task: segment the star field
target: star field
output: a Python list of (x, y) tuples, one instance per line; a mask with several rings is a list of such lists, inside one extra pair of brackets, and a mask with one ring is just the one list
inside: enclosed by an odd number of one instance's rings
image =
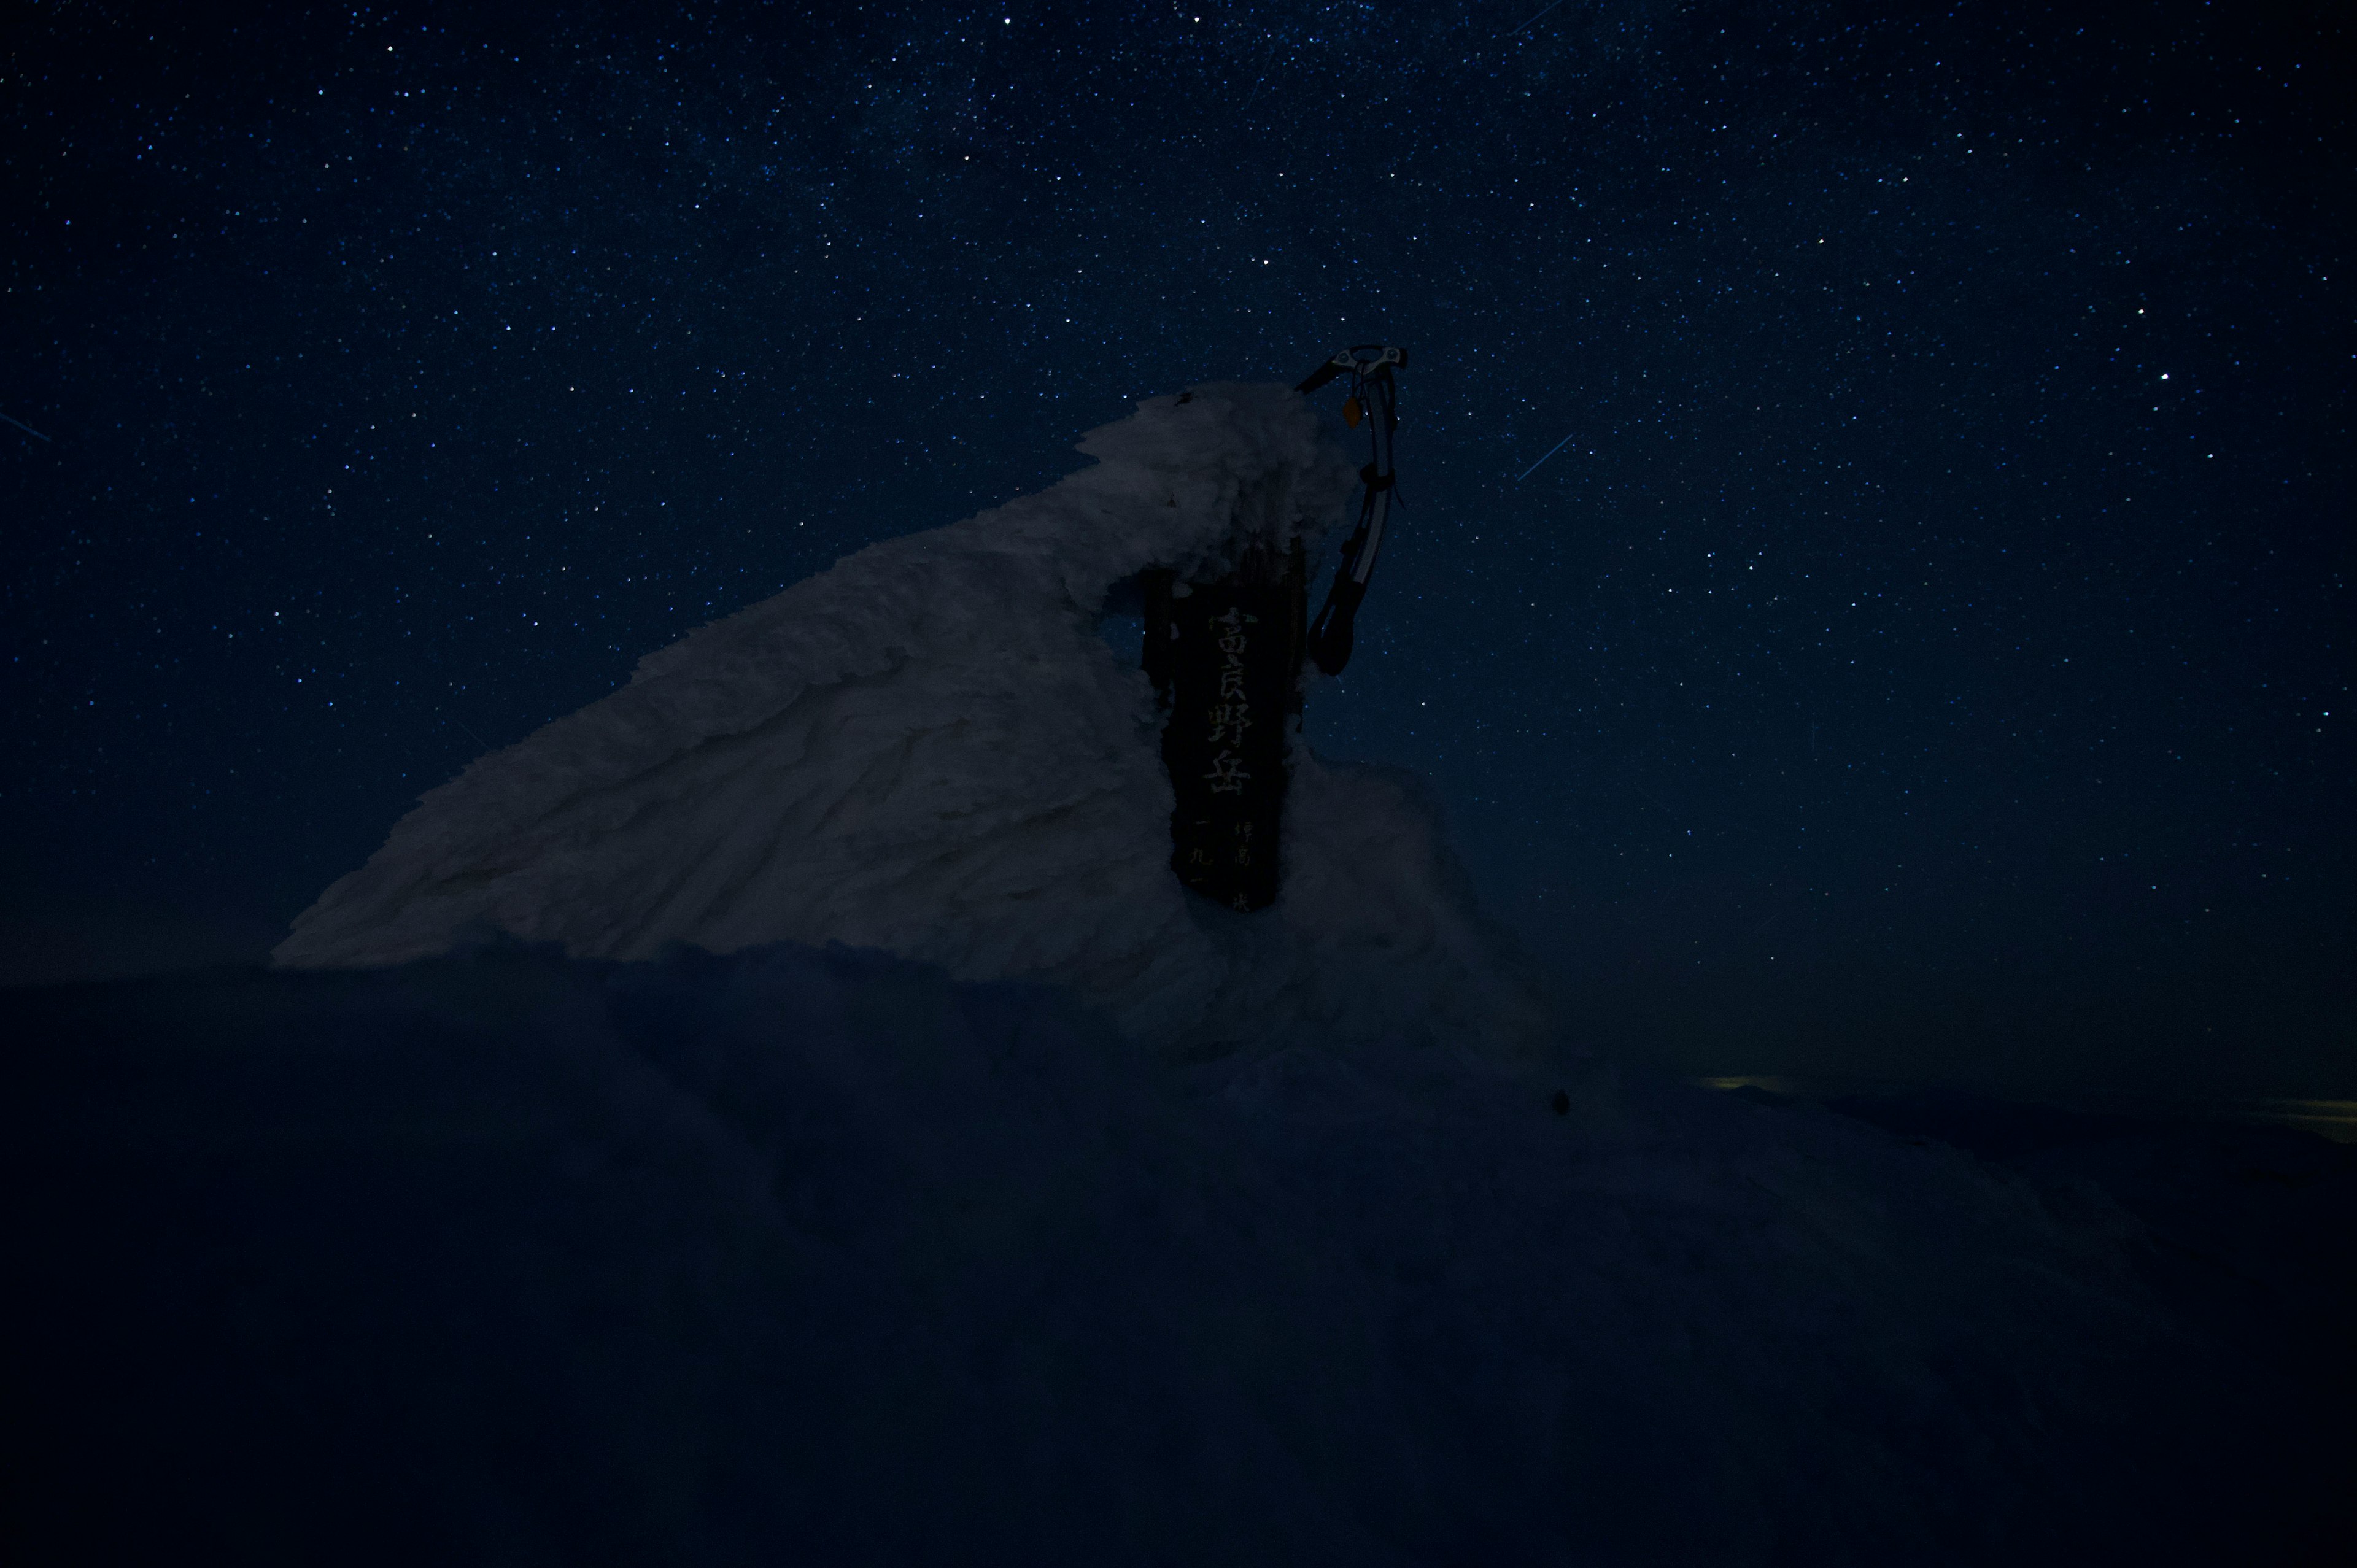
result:
[(5, 361), (0, 454), (11, 750), (0, 778), (19, 946), (80, 931), (81, 964), (168, 909), (183, 951), (244, 950), (369, 854), (416, 793), (624, 680), (639, 656), (878, 539), (952, 521), (1073, 468), (1072, 439), (1146, 395), (1211, 379), (1294, 379), (1341, 342), (1405, 343), (1401, 510), (1345, 677), (1310, 696), (1311, 743), (1429, 775), (1489, 903), (1555, 973), (1598, 1042), (1687, 1069), (2091, 1079), (2349, 1090), (2349, 778), (2350, 75), (2348, 24), (2327, 7), (1566, 4), (1557, 5), (567, 6), (544, 11), (249, 8), (232, 27), (164, 6), (29, 5), (5, 47)]

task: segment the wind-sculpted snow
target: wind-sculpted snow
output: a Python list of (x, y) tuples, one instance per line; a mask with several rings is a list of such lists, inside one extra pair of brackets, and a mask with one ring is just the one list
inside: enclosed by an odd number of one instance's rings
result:
[(331, 886), (276, 951), (283, 966), (398, 964), (489, 929), (561, 944), (576, 957), (643, 958), (678, 943), (725, 952), (774, 940), (837, 941), (931, 960), (963, 979), (1030, 978), (1072, 987), (1140, 1039), (1168, 1044), (1239, 1040), (1306, 1025), (1332, 1038), (1434, 1031), (1495, 1047), (1528, 1043), (1544, 1031), (1534, 991), (1477, 915), (1422, 790), (1402, 776), (1319, 762), (1297, 744), (1286, 842), (1286, 891), (1275, 910), (1241, 919), (1189, 899), (1168, 870), (1170, 801), (1148, 682), (1116, 660), (1093, 628), (1111, 589), (1151, 564), (1209, 573), (1250, 541), (1320, 536), (1357, 481), (1301, 398), (1281, 387), (1226, 385), (1155, 400), (1081, 443), (1097, 465), (961, 523), (869, 546), (819, 575), (645, 658), (629, 686), (481, 760), (422, 800), (365, 866)]

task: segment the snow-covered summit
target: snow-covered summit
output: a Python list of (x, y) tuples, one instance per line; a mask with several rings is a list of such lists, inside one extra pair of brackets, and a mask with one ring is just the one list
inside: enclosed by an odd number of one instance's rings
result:
[(1424, 790), (1404, 775), (1320, 761), (1295, 743), (1280, 902), (1260, 916), (1233, 917), (1184, 893), (1168, 869), (1171, 792), (1157, 753), (1158, 717), (1147, 680), (1116, 660), (1094, 628), (1112, 588), (1150, 565), (1211, 574), (1248, 543), (1300, 535), (1314, 548), (1353, 489), (1353, 469), (1302, 399), (1280, 385), (1219, 385), (1154, 399), (1080, 443), (1096, 463), (1046, 489), (950, 526), (888, 541), (643, 659), (629, 686), (482, 759), (422, 799), (364, 866), (337, 881), (296, 922), (274, 960), (292, 967), (382, 966), (437, 952), (487, 929), (560, 943), (575, 956), (633, 960), (679, 943), (725, 952), (780, 940), (873, 947), (935, 962), (961, 979), (1028, 978), (1070, 987), (1148, 1044), (1200, 1046), (1275, 1036), (1306, 1025), (1328, 1040), (1432, 1035), (1498, 1050), (1530, 1047), (1548, 1032), (1538, 995), (1507, 945), (1479, 916)]

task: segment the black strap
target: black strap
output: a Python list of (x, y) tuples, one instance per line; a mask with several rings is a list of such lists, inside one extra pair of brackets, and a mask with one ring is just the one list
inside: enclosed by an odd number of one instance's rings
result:
[(1363, 528), (1354, 534), (1345, 556), (1345, 568), (1339, 571), (1321, 608), (1308, 632), (1309, 655), (1320, 671), (1329, 675), (1340, 674), (1348, 662), (1353, 649), (1355, 615), (1365, 596), (1365, 583), (1352, 580), (1347, 567), (1349, 560), (1364, 541)]

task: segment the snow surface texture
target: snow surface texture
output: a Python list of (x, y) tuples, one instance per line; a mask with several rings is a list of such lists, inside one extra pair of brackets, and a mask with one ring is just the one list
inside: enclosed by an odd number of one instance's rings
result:
[[(2215, 1242), (2275, 1215), (2298, 1250), (2330, 1251), (2357, 1211), (2352, 1162), (2311, 1137), (2238, 1138), (2225, 1169), (2155, 1238), (2103, 1187), (2022, 1179), (1952, 1148), (1818, 1112), (1641, 1086), (1553, 1110), (1554, 1076), (1431, 1048), (1304, 1043), (1183, 1067), (1122, 1046), (1052, 991), (967, 984), (888, 955), (779, 948), (609, 966), (496, 946), (374, 972), (259, 973), (0, 993), (0, 1153), (19, 1201), (0, 1216), (19, 1329), (0, 1353), (22, 1449), (12, 1480), (26, 1563), (960, 1563), (1796, 1565), (2339, 1562), (2304, 1544), (2346, 1545), (2347, 1377), (2319, 1379), (2319, 1349), (2346, 1344), (2344, 1288), (2298, 1337)], [(2136, 1273), (2153, 1262), (2201, 1275), (2215, 1329), (2188, 1319)]]
[(576, 957), (642, 959), (679, 943), (724, 953), (780, 940), (880, 949), (936, 962), (961, 979), (1026, 978), (1068, 986), (1149, 1045), (1207, 1049), (1308, 1028), (1327, 1038), (1372, 1039), (1415, 1032), (1491, 1050), (1529, 1051), (1549, 1028), (1536, 988), (1504, 940), (1480, 918), (1426, 794), (1405, 775), (1322, 762), (1295, 743), (1279, 904), (1240, 918), (1188, 896), (1168, 871), (1170, 797), (1149, 682), (1116, 660), (1094, 628), (1111, 589), (1153, 564), (1211, 575), (1247, 544), (1300, 536), (1314, 549), (1358, 481), (1303, 398), (1278, 385), (1219, 385), (1153, 400), (1080, 443), (1096, 466), (956, 525), (886, 542), (644, 659), (629, 686), (482, 759), (424, 798), (364, 867), (330, 886), (274, 953), (283, 967), (399, 964), (492, 929), (562, 946)]

